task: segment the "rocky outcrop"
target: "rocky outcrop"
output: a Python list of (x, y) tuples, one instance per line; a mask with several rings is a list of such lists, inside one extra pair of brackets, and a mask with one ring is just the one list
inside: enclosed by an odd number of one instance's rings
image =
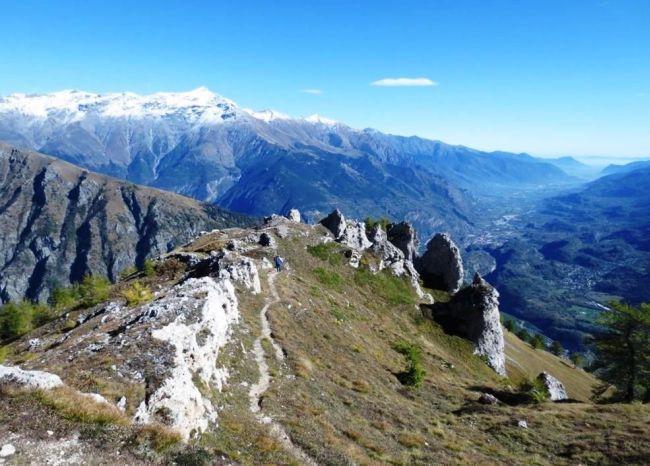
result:
[(72, 165), (36, 153), (18, 150), (0, 143), (0, 300), (4, 302), (18, 299), (45, 300), (54, 286), (64, 286), (90, 273), (116, 279), (121, 271), (129, 266), (141, 266), (146, 258), (161, 254), (196, 237), (203, 231), (238, 225), (251, 225), (254, 219), (238, 215), (177, 195), (135, 185), (84, 171)]
[(319, 223), (329, 230), (333, 234), (335, 239), (337, 240), (341, 238), (345, 232), (347, 226), (345, 217), (339, 209), (335, 209), (334, 211), (330, 213), (327, 217), (323, 218)]
[(170, 313), (175, 317), (171, 322), (151, 332), (151, 337), (172, 346), (173, 362), (161, 384), (140, 404), (134, 418), (138, 422), (147, 423), (163, 414), (164, 419), (158, 419), (178, 431), (186, 439), (205, 431), (209, 424), (217, 420), (217, 411), (210, 400), (202, 394), (200, 388), (195, 382), (196, 377), (206, 386), (221, 391), (228, 374), (226, 369), (217, 367), (217, 359), (221, 348), (227, 343), (233, 324), (239, 319), (238, 304), (234, 288), (229, 280), (215, 281), (211, 276), (198, 279), (191, 279), (174, 289), (167, 298), (150, 304), (143, 309), (146, 314), (159, 316)]
[(324, 226), (333, 234), (336, 241), (346, 245), (353, 249), (361, 251), (369, 248), (372, 244), (368, 238), (366, 232), (365, 224), (362, 222), (346, 220), (344, 216), (340, 210), (336, 209), (318, 223)]
[(291, 221), (297, 223), (301, 223), (301, 215), (299, 210), (294, 208), (292, 210), (291, 208), (287, 214), (287, 218)]
[(462, 287), (464, 273), (462, 260), (459, 249), (449, 236), (448, 234), (436, 234), (427, 244), (427, 249), (424, 255), (416, 261), (416, 268), (420, 274), (425, 285), (430, 288), (444, 290), (452, 294), (457, 292)]
[(558, 379), (546, 372), (543, 372), (538, 375), (537, 379), (542, 383), (548, 392), (550, 400), (555, 401), (559, 401), (568, 399), (568, 395), (566, 390), (563, 384)]
[(356, 250), (362, 251), (369, 248), (372, 244), (367, 237), (365, 225), (363, 222), (348, 222), (345, 229), (338, 241), (342, 244), (344, 244), (349, 247)]
[(405, 258), (415, 263), (418, 251), (418, 243), (416, 231), (408, 222), (401, 222), (399, 223), (390, 225), (387, 234), (388, 240), (399, 249), (403, 253)]
[(471, 340), (475, 345), (475, 353), (485, 358), (488, 364), (500, 375), (506, 375), (503, 331), (500, 321), (498, 292), (477, 273), (474, 278), (473, 283), (459, 292), (447, 303), (436, 303), (430, 306), (423, 307), (424, 315), (439, 323), (446, 332), (458, 335)]

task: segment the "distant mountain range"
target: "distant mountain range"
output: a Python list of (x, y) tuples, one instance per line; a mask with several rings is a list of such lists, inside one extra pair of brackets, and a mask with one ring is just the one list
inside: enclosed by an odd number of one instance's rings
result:
[(601, 175), (608, 175), (617, 173), (621, 173), (630, 172), (642, 168), (650, 167), (650, 160), (642, 160), (634, 162), (622, 165), (614, 164), (609, 165), (602, 170)]
[(203, 230), (253, 224), (255, 219), (225, 211), (213, 205), (201, 203), (183, 196), (154, 189), (140, 187), (108, 177), (91, 173), (67, 163), (34, 152), (19, 150), (4, 144), (0, 145), (0, 302), (25, 298), (34, 300), (45, 299), (53, 288), (81, 280), (85, 274), (92, 273), (114, 279), (127, 267), (142, 266), (145, 258), (163, 253), (196, 237)]
[(421, 231), (449, 230), (461, 234), (472, 226), (476, 195), (496, 190), (570, 182), (570, 178), (557, 166), (527, 155), (498, 152), (490, 153), (415, 137), (392, 136), (368, 129), (358, 130), (316, 115), (305, 118), (292, 118), (274, 111), (257, 112), (238, 107), (235, 103), (204, 88), (185, 93), (164, 93), (142, 96), (131, 93), (103, 94), (69, 91), (43, 95), (16, 94), (0, 99), (0, 139), (18, 146), (40, 151), (89, 169), (130, 181), (169, 190), (248, 214), (263, 215), (298, 207), (307, 219), (314, 220), (337, 206), (354, 215), (384, 215), (412, 221)]

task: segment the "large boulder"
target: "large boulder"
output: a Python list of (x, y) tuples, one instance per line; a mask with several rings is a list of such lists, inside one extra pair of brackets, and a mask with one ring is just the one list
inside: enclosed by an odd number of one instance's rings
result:
[(298, 209), (294, 208), (290, 209), (287, 215), (287, 218), (291, 221), (296, 223), (300, 223), (301, 221), (301, 215)]
[(48, 372), (33, 370), (23, 370), (16, 366), (6, 366), (0, 365), (0, 384), (11, 383), (30, 389), (40, 389), (45, 390), (54, 388), (64, 385), (59, 376)]
[(453, 294), (457, 292), (462, 287), (464, 273), (462, 260), (459, 249), (447, 234), (442, 234), (438, 233), (427, 244), (427, 249), (424, 255), (417, 260), (416, 264), (425, 286), (435, 289), (441, 289)]
[(424, 314), (439, 323), (447, 333), (455, 334), (468, 339), (475, 344), (475, 353), (484, 357), (489, 365), (500, 375), (506, 375), (503, 331), (500, 321), (498, 292), (477, 273), (472, 284), (459, 292), (447, 303), (436, 303), (430, 306), (423, 307)]
[(334, 236), (338, 240), (343, 235), (345, 231), (347, 226), (345, 218), (342, 213), (339, 209), (336, 209), (326, 217), (322, 219), (319, 223), (327, 228)]
[(546, 372), (542, 372), (537, 377), (540, 382), (544, 385), (548, 392), (549, 396), (552, 401), (557, 401), (564, 400), (568, 399), (568, 395), (566, 390), (563, 384), (558, 379)]
[(388, 240), (404, 254), (405, 259), (415, 262), (417, 256), (418, 242), (416, 231), (408, 222), (401, 222), (400, 223), (394, 224), (389, 227), (387, 233)]

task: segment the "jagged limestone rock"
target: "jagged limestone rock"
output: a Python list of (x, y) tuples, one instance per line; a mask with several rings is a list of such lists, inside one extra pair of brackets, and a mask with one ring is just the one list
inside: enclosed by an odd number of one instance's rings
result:
[(418, 243), (417, 235), (415, 230), (408, 222), (401, 222), (399, 223), (390, 225), (387, 232), (388, 240), (400, 250), (404, 255), (405, 259), (415, 263), (417, 257)]
[(542, 372), (537, 377), (539, 381), (543, 383), (549, 394), (550, 399), (553, 401), (557, 401), (564, 400), (568, 399), (568, 395), (566, 390), (563, 384), (558, 379), (546, 372)]
[(155, 329), (151, 333), (152, 338), (169, 344), (173, 351), (172, 364), (167, 368), (162, 380), (140, 404), (134, 417), (135, 422), (147, 423), (157, 419), (161, 413), (165, 413), (164, 419), (158, 419), (178, 431), (186, 439), (205, 431), (217, 418), (217, 410), (194, 382), (197, 377), (204, 384), (220, 392), (227, 377), (227, 369), (217, 367), (217, 360), (220, 350), (228, 341), (233, 325), (239, 318), (238, 303), (232, 283), (227, 278), (216, 281), (209, 276), (198, 279), (190, 279), (171, 290), (167, 297), (146, 305), (143, 310), (144, 314), (158, 319), (165, 314), (173, 318), (166, 317), (167, 324)]
[(234, 260), (227, 257), (219, 263), (219, 272), (218, 276), (221, 278), (228, 278), (243, 286), (254, 294), (257, 294), (261, 292), (261, 285), (258, 271), (253, 259), (244, 256), (234, 258)]
[(369, 248), (372, 244), (368, 238), (366, 232), (365, 223), (356, 221), (347, 221), (341, 211), (337, 209), (319, 222), (324, 226), (333, 234), (336, 241), (357, 250), (362, 251)]
[(434, 302), (430, 294), (424, 292), (420, 285), (420, 277), (412, 262), (404, 257), (404, 253), (389, 241), (386, 234), (380, 225), (376, 223), (373, 227), (368, 238), (372, 241), (371, 249), (379, 255), (380, 259), (377, 272), (387, 268), (396, 276), (407, 276), (418, 297), (431, 304)]
[(359, 251), (365, 250), (371, 247), (372, 243), (368, 239), (366, 233), (365, 224), (362, 222), (352, 222), (348, 221), (347, 225), (343, 233), (338, 240), (339, 242)]
[(471, 285), (458, 292), (448, 303), (437, 303), (423, 308), (424, 314), (439, 323), (446, 332), (458, 335), (468, 339), (475, 343), (475, 353), (484, 357), (489, 365), (500, 375), (506, 375), (503, 331), (500, 321), (498, 292), (477, 273)]
[(339, 209), (335, 209), (334, 211), (330, 213), (327, 217), (323, 218), (319, 223), (327, 228), (333, 234), (335, 239), (337, 240), (342, 237), (345, 232), (347, 226), (345, 217)]
[(427, 244), (427, 249), (424, 255), (417, 260), (416, 267), (424, 282), (425, 286), (435, 289), (441, 289), (453, 294), (457, 292), (462, 287), (464, 273), (462, 260), (459, 249), (449, 236), (448, 234), (436, 234)]
[(301, 221), (301, 215), (299, 210), (294, 208), (293, 208), (291, 209), (290, 209), (287, 215), (287, 218), (291, 221), (296, 223), (300, 223)]

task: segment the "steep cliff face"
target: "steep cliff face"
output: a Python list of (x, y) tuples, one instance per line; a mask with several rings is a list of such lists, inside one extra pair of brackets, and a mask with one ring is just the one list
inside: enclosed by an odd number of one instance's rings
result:
[(78, 280), (88, 273), (99, 274), (115, 279), (119, 272), (128, 266), (141, 265), (147, 257), (166, 252), (198, 235), (201, 231), (249, 223), (250, 219), (177, 195), (147, 188), (142, 188), (107, 177), (87, 172), (61, 161), (32, 152), (18, 150), (9, 146), (0, 144), (0, 298), (3, 302), (24, 298), (35, 300), (46, 299), (53, 287), (65, 285)]

